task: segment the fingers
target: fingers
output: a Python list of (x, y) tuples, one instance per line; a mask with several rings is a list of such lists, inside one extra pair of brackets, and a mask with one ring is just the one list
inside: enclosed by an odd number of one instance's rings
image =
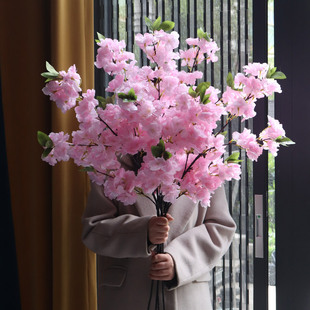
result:
[(159, 271), (150, 271), (149, 277), (153, 280), (165, 281), (169, 281), (173, 279), (173, 277), (170, 272), (171, 271), (165, 270), (161, 270)]
[(170, 258), (169, 260), (170, 255), (166, 253), (160, 253), (152, 252), (151, 263), (153, 265), (157, 265), (166, 263), (170, 262)]
[(149, 275), (152, 280), (159, 280), (168, 281), (173, 279), (175, 274), (175, 271), (174, 262), (172, 258), (169, 254), (165, 253), (163, 254), (157, 254), (152, 256), (151, 264), (150, 273)]
[(167, 240), (168, 236), (168, 233), (170, 229), (169, 224), (169, 222), (173, 220), (172, 216), (168, 214), (167, 213), (167, 217), (157, 217), (155, 216), (150, 219), (148, 225), (148, 235), (149, 241), (153, 244), (159, 244), (163, 243)]
[[(149, 275), (152, 280), (157, 280), (168, 281), (173, 279), (175, 275), (175, 268), (173, 258), (167, 253), (160, 253), (158, 254), (152, 253), (151, 265), (150, 269), (150, 273)], [(153, 244), (159, 244), (164, 243), (167, 239), (170, 228), (169, 226), (169, 222), (173, 221), (173, 217), (169, 214), (167, 214), (166, 217), (153, 217), (149, 220), (148, 227), (148, 235), (149, 241)]]
[(161, 226), (167, 226), (169, 222), (167, 218), (165, 217), (154, 217), (156, 218), (152, 218), (154, 219), (154, 223), (156, 223), (156, 225)]
[(168, 212), (166, 215), (166, 219), (167, 218), (169, 222), (174, 220), (174, 219)]

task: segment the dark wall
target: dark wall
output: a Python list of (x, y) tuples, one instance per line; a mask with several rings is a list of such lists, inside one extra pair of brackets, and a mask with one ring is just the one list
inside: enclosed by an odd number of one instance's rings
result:
[[(267, 63), (268, 61), (267, 53), (268, 49), (267, 36), (268, 32), (267, 7), (267, 0), (253, 0), (253, 62)], [(264, 258), (254, 258), (254, 310), (264, 310), (268, 308), (268, 255), (264, 255)], [(253, 189), (254, 195), (263, 195), (263, 214), (266, 214), (267, 204), (268, 178), (268, 152), (263, 152), (258, 161), (253, 163), (254, 172)], [(267, 97), (258, 101), (255, 109), (257, 114), (253, 120), (253, 132), (257, 134), (263, 130), (267, 123), (268, 103)], [(268, 253), (268, 238), (266, 221), (268, 220), (264, 217), (264, 253)]]
[(1, 285), (0, 288), (0, 309), (5, 309), (18, 310), (21, 308), (20, 301), (18, 275), (16, 254), (13, 221), (12, 217), (10, 196), (9, 179), (7, 166), (6, 147), (4, 128), (1, 89), (1, 79), (0, 81), (0, 146), (1, 150), (0, 163), (0, 195), (1, 199), (0, 204), (1, 219), (2, 219), (0, 227), (1, 243), (0, 268), (1, 279), (0, 280)]
[(310, 107), (310, 97), (308, 93), (310, 89), (310, 2), (306, 0), (275, 0), (275, 52), (276, 66), (287, 75), (287, 80), (281, 82), (283, 93), (278, 96), (276, 107), (276, 116), (284, 125), (288, 137), (295, 141), (296, 145), (282, 151), (276, 161), (276, 195), (277, 255), (277, 309), (289, 309), (310, 310), (310, 198), (310, 180), (310, 131), (309, 127)]

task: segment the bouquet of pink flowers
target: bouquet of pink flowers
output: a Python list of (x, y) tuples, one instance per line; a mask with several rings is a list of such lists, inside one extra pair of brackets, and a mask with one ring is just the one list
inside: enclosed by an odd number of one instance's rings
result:
[[(202, 81), (197, 82), (203, 75), (196, 66), (203, 61), (212, 62), (218, 61), (215, 53), (220, 49), (203, 29), (198, 30), (197, 38), (187, 38), (188, 49), (176, 51), (179, 45), (179, 34), (172, 30), (175, 23), (168, 21), (162, 22), (159, 17), (154, 23), (146, 19), (150, 32), (136, 35), (136, 42), (148, 58), (150, 66), (138, 67), (134, 54), (125, 50), (125, 42), (110, 39), (98, 34), (98, 50), (95, 65), (114, 77), (110, 82), (106, 90), (115, 94), (107, 98), (96, 96), (95, 90), (89, 89), (83, 94), (80, 86), (81, 80), (74, 65), (69, 68), (68, 72), (56, 70), (47, 62), (47, 72), (42, 74), (47, 80), (43, 92), (64, 112), (74, 107), (80, 128), (70, 134), (64, 132), (45, 134), (38, 131), (38, 141), (44, 148), (42, 159), (52, 165), (71, 158), (88, 173), (90, 180), (104, 187), (105, 196), (111, 199), (117, 199), (126, 205), (135, 203), (137, 195), (143, 195), (152, 200), (155, 205), (161, 204), (167, 207), (182, 195), (186, 195), (194, 201), (199, 201), (208, 207), (212, 193), (226, 181), (241, 178), (239, 151), (228, 155), (228, 145), (235, 145), (244, 150), (249, 158), (256, 161), (263, 151), (268, 150), (276, 156), (280, 144), (285, 145), (293, 143), (285, 134), (283, 127), (278, 121), (269, 116), (265, 129), (257, 135), (246, 129), (241, 132), (233, 132), (230, 142), (225, 136), (225, 127), (235, 119), (240, 117), (244, 120), (255, 117), (255, 107), (258, 99), (282, 90), (276, 79), (284, 79), (285, 75), (265, 63), (254, 63), (244, 66), (244, 72), (236, 75), (228, 74), (226, 90), (222, 94), (208, 82)], [(127, 170), (121, 162), (124, 157), (131, 159), (133, 168)], [(178, 71), (177, 61), (186, 69)], [(219, 126), (221, 119), (225, 119), (223, 127)]]

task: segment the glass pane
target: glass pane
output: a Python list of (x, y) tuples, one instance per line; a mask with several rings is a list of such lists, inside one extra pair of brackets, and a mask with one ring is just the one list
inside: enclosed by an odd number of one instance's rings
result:
[[(268, 260), (269, 258), (268, 267), (268, 273), (269, 277), (268, 296), (269, 310), (276, 310), (276, 260), (275, 237), (275, 171), (275, 160), (272, 154), (269, 153), (268, 158)], [(272, 66), (274, 66), (274, 0), (268, 0), (268, 63)], [(270, 96), (268, 99), (268, 114), (274, 118), (274, 96)]]

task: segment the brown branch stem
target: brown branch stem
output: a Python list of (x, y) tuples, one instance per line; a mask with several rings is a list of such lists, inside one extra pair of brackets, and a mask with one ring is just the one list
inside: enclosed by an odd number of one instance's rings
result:
[(98, 113), (98, 117), (101, 122), (103, 122), (112, 133), (113, 135), (118, 136), (117, 133), (115, 133), (113, 129), (101, 118), (99, 114)]

